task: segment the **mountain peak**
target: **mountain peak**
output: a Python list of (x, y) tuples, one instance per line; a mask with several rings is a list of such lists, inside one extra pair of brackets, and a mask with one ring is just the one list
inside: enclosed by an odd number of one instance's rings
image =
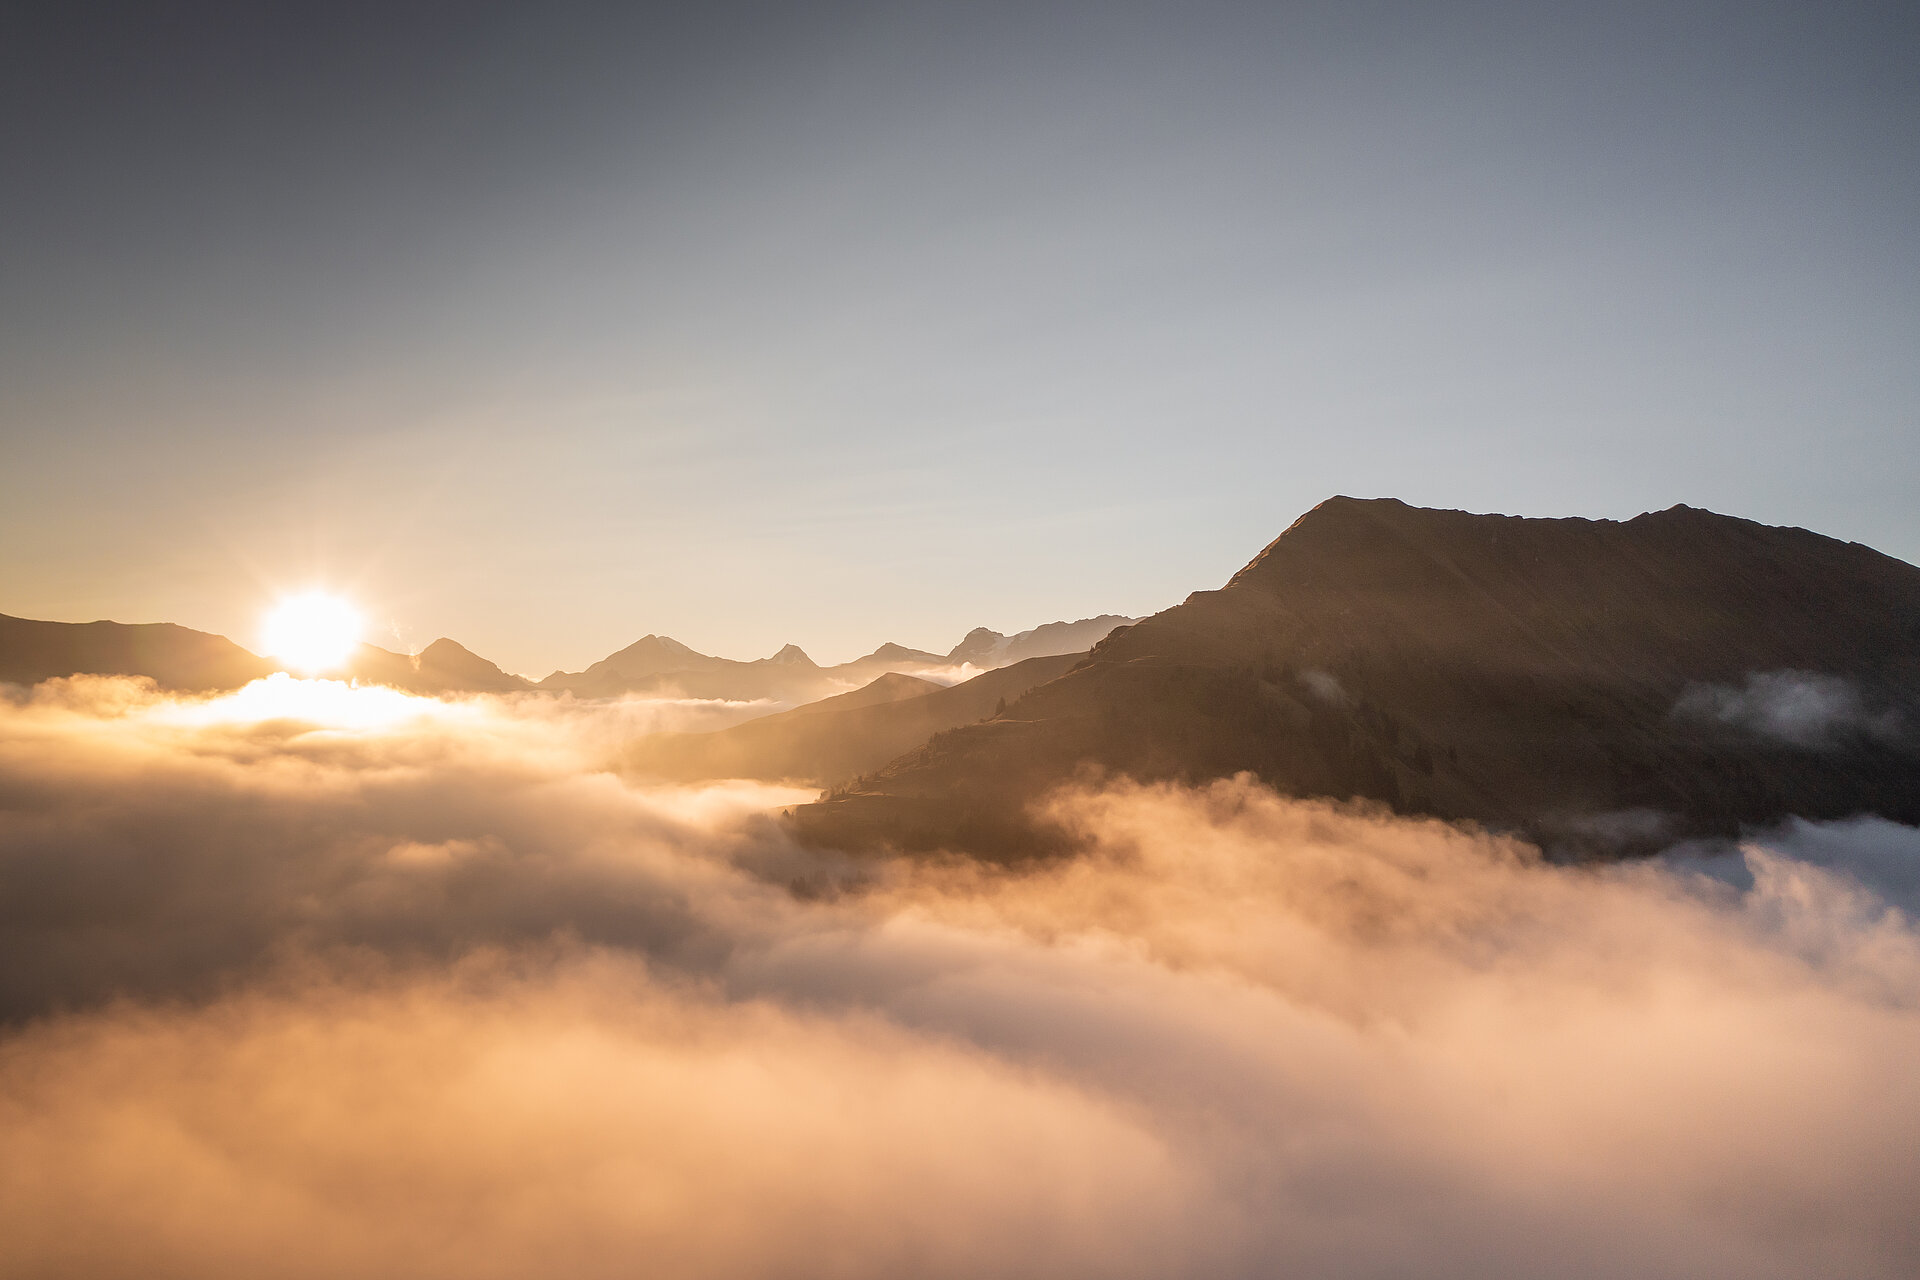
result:
[(643, 655), (669, 657), (704, 657), (689, 647), (667, 636), (650, 633), (615, 653), (612, 657), (627, 655), (639, 656)]
[(816, 665), (804, 651), (794, 644), (787, 644), (766, 661), (784, 665), (812, 667)]
[(723, 661), (702, 654), (669, 637), (650, 633), (590, 667), (588, 673), (612, 672), (624, 678), (643, 678), (669, 672), (710, 667)]
[[(1681, 505), (1625, 521), (1485, 515), (1340, 496), (1316, 506), (1220, 590), (1203, 592), (1108, 641), (1085, 663), (1026, 695), (1019, 719), (964, 726), (799, 815), (804, 829), (916, 847), (1018, 847), (1028, 802), (1087, 763), (1138, 779), (1227, 777), (1244, 770), (1291, 794), (1376, 799), (1400, 811), (1500, 825), (1579, 846), (1588, 817), (1643, 811), (1662, 814), (1675, 832), (1722, 835), (1790, 813), (1827, 818), (1868, 811), (1906, 823), (1920, 816), (1912, 785), (1920, 742), (1879, 728), (1863, 712), (1819, 749), (1758, 725), (1756, 679), (1832, 681), (1864, 707), (1902, 709), (1920, 700), (1920, 569), (1862, 546)], [(1678, 712), (1706, 692), (1736, 710), (1689, 719)]]
[(867, 660), (892, 661), (922, 661), (930, 659), (937, 659), (938, 655), (932, 655), (891, 642), (883, 644), (867, 656)]
[(986, 627), (975, 627), (947, 656), (949, 661), (955, 663), (972, 662), (976, 665), (986, 665), (1006, 643), (1007, 637)]
[(421, 650), (417, 657), (422, 662), (429, 662), (476, 658), (472, 651), (447, 637), (440, 637)]
[[(1617, 521), (1577, 518), (1541, 518), (1473, 513), (1457, 509), (1417, 507), (1395, 498), (1356, 498), (1338, 494), (1307, 511), (1229, 580), (1228, 588), (1253, 586), (1289, 590), (1329, 573), (1340, 576), (1357, 564), (1451, 563), (1462, 557), (1476, 560), (1484, 546), (1529, 539), (1538, 541), (1539, 554), (1551, 556), (1600, 530), (1620, 527)], [(1732, 522), (1732, 518), (1696, 512), (1711, 519)]]

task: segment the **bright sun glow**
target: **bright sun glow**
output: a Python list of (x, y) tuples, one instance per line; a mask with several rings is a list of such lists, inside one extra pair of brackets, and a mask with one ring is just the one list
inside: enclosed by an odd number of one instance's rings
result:
[(309, 674), (340, 669), (345, 665), (359, 641), (363, 627), (362, 616), (344, 599), (318, 591), (309, 591), (281, 599), (268, 614), (262, 627), (265, 652), (297, 671)]
[(295, 678), (285, 673), (276, 673), (227, 695), (203, 701), (169, 700), (154, 708), (149, 717), (161, 723), (190, 726), (254, 724), (266, 721), (286, 721), (301, 726), (301, 730), (376, 731), (424, 721), (479, 721), (481, 713), (471, 705), (411, 696), (394, 689), (376, 686), (359, 688), (337, 680)]

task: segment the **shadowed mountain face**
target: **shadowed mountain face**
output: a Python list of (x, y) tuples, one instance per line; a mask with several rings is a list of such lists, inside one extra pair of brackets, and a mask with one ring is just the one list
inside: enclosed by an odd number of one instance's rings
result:
[(85, 673), (148, 676), (164, 689), (187, 691), (234, 689), (277, 670), (276, 665), (219, 636), (171, 624), (125, 624), (108, 621), (69, 623), (29, 620), (0, 615), (0, 682), (30, 685), (49, 679)]
[(1031, 688), (1063, 674), (1085, 655), (1069, 654), (1028, 659), (947, 688), (895, 672), (884, 675), (859, 690), (712, 733), (652, 735), (637, 742), (625, 755), (624, 766), (639, 775), (674, 780), (732, 777), (797, 781), (826, 786), (878, 767), (933, 735), (990, 717)]
[(1219, 591), (1206, 592), (1108, 638), (1082, 667), (1025, 695), (1003, 718), (946, 734), (797, 817), (814, 840), (990, 850), (1046, 844), (1021, 812), (1027, 801), (1086, 766), (1147, 778), (1205, 779), (1247, 770), (1293, 794), (1372, 797), (1400, 810), (1516, 827), (1569, 852), (1630, 849), (1689, 833), (1723, 833), (1789, 813), (1818, 818), (1871, 810), (1910, 823), (1920, 818), (1920, 569), (1854, 544), (1681, 507), (1622, 522), (1484, 516), (1337, 497), (1307, 514)]

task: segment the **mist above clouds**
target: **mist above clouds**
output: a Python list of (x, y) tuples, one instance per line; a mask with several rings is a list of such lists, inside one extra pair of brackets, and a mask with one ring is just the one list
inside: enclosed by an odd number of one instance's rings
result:
[[(950, 687), (968, 681), (993, 669), (977, 667), (969, 661), (956, 664), (922, 667), (914, 666), (898, 673), (944, 687)], [(872, 676), (861, 678), (831, 681), (831, 686), (837, 694), (854, 692), (865, 687), (872, 682)]]
[[(1843, 821), (1816, 823), (1794, 817), (1759, 836), (1758, 843), (1795, 861), (1823, 869), (1845, 882), (1858, 884), (1873, 900), (1896, 906), (1909, 917), (1920, 917), (1920, 831), (1867, 814)], [(1708, 875), (1744, 890), (1755, 882), (1750, 860), (1726, 842), (1702, 840), (1670, 849), (1664, 860), (1679, 871)]]
[(1741, 687), (1695, 683), (1683, 691), (1673, 710), (1680, 718), (1721, 724), (1759, 737), (1811, 749), (1830, 747), (1848, 732), (1889, 739), (1899, 733), (1900, 721), (1891, 709), (1869, 709), (1859, 690), (1849, 680), (1810, 671), (1749, 672)]
[(1299, 681), (1311, 694), (1322, 702), (1334, 706), (1344, 706), (1348, 700), (1348, 695), (1337, 677), (1323, 671), (1309, 670), (1299, 673)]
[(1337, 805), (1286, 801), (1243, 779), (1197, 789), (1121, 785), (1057, 796), (1054, 815), (1083, 839), (1082, 857), (1012, 871), (963, 862), (853, 863), (793, 848), (765, 813), (799, 796), (753, 785), (642, 790), (610, 771), (623, 711), (485, 699), (398, 707), (400, 716), (221, 720), (123, 681), (71, 682), (0, 709), (0, 965), (11, 1024), (0, 1051), (0, 1272), (78, 1275), (739, 1275), (1911, 1275), (1920, 1257), (1910, 1203), (1920, 1145), (1920, 941), (1909, 918), (1841, 867), (1864, 844), (1890, 859), (1904, 828), (1809, 824), (1746, 851), (1747, 886), (1649, 862), (1596, 870), (1549, 867), (1519, 842)]
[(971, 680), (993, 668), (976, 667), (972, 662), (962, 662), (957, 664), (916, 669), (909, 673), (918, 678), (949, 687)]

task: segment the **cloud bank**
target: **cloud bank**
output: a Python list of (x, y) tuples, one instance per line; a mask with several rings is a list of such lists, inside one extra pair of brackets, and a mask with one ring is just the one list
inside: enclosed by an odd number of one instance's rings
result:
[(1549, 866), (1521, 843), (1364, 809), (1284, 800), (1249, 782), (1065, 792), (1052, 803), (1087, 848), (1077, 860), (1008, 871), (960, 861), (858, 863), (794, 848), (766, 813), (801, 796), (759, 786), (641, 789), (612, 771), (620, 712), (504, 699), (265, 708), (165, 700), (129, 681), (68, 681), (0, 706), (0, 1272), (78, 1276), (964, 1276), (1909, 1276), (1920, 1262), (1911, 1198), (1920, 1131), (1920, 933), (1859, 868), (1898, 864), (1904, 827), (1802, 824), (1743, 848), (1741, 884), (1672, 861), (1586, 870)]

